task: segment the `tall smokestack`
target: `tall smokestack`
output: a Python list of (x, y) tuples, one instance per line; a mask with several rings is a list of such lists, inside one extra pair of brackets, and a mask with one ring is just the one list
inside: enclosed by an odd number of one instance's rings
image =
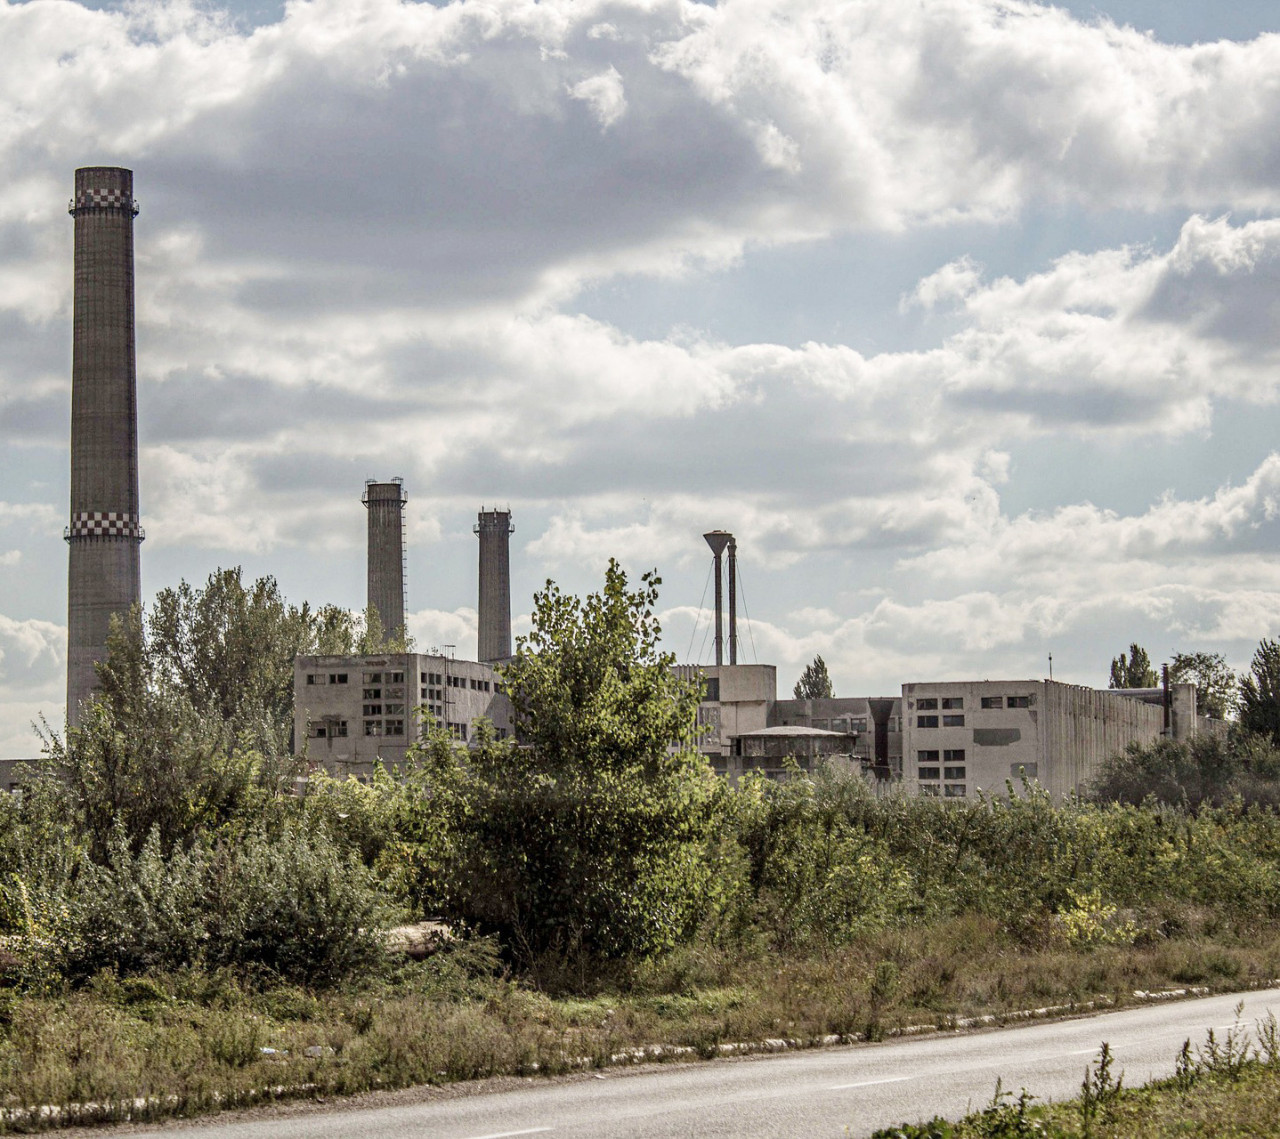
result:
[(404, 506), (407, 500), (402, 478), (396, 477), (388, 482), (366, 481), (362, 501), (367, 510), (368, 605), (378, 614), (385, 637), (402, 637), (405, 632), (405, 587)]
[(482, 507), (474, 531), (479, 537), (478, 658), (482, 662), (504, 661), (512, 656), (511, 634), (509, 537), (514, 531), (509, 510), (485, 511)]
[(104, 660), (111, 615), (124, 614), (141, 600), (139, 498), (135, 360), (133, 220), (139, 210), (132, 196), (132, 171), (113, 167), (86, 167), (75, 171), (75, 193), (68, 210), (75, 220), (70, 505), (70, 523), (64, 534), (69, 546), (67, 717), (73, 727), (81, 721), (81, 705), (96, 688), (95, 662)]
[(723, 530), (717, 530), (704, 534), (704, 538), (712, 550), (714, 557), (715, 597), (715, 662), (718, 667), (723, 664), (723, 565), (722, 556), (726, 546), (730, 543), (732, 536)]
[(731, 534), (728, 544), (728, 584), (729, 600), (728, 604), (729, 644), (729, 665), (737, 665), (738, 646), (737, 625), (737, 551), (736, 540)]

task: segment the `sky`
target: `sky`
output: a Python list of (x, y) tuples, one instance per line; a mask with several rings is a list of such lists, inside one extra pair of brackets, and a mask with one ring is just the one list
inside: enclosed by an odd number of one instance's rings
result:
[(420, 646), (475, 653), (476, 511), (510, 506), (516, 634), (547, 578), (578, 594), (599, 587), (610, 556), (634, 575), (659, 570), (665, 645), (682, 661), (710, 660), (707, 529), (734, 531), (742, 570), (741, 660), (775, 664), (784, 696), (815, 654), (825, 657), (838, 695), (894, 694), (907, 681), (1047, 676), (1105, 687), (1110, 659), (1136, 640), (1160, 663), (1179, 651), (1221, 652), (1239, 672), (1280, 621), (1280, 6), (1144, 0), (1045, 5), (1014, 0), (465, 0), (447, 5), (380, 0), (0, 2), (0, 161), (9, 172), (0, 220), (0, 758), (36, 754), (35, 721), (62, 722), (65, 679), (72, 223), (66, 212), (76, 166), (121, 165), (135, 170), (143, 596), (231, 565), (276, 578), (288, 599), (364, 607), (364, 479), (406, 480), (410, 627)]

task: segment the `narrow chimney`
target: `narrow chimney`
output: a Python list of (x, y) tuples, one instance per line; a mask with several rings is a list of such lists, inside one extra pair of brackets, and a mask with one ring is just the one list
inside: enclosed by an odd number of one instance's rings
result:
[(362, 499), (367, 511), (368, 606), (377, 611), (385, 638), (403, 637), (405, 630), (405, 577), (404, 506), (407, 500), (402, 478), (397, 477), (387, 482), (367, 481)]
[(737, 607), (737, 550), (736, 541), (731, 534), (728, 544), (728, 587), (729, 659), (730, 665), (738, 665)]
[(481, 662), (490, 663), (508, 660), (512, 655), (510, 588), (510, 535), (514, 530), (509, 510), (484, 510), (482, 506), (474, 531), (479, 537), (478, 641), (477, 659)]
[(715, 614), (715, 662), (718, 667), (723, 664), (723, 565), (722, 556), (726, 546), (731, 542), (732, 536), (727, 532), (720, 529), (704, 534), (704, 538), (712, 550), (714, 559), (715, 590), (714, 594)]
[(112, 167), (86, 167), (75, 171), (75, 193), (68, 210), (74, 219), (74, 289), (71, 435), (70, 524), (63, 533), (69, 545), (67, 719), (73, 727), (80, 723), (83, 703), (98, 686), (93, 664), (104, 659), (111, 616), (124, 614), (141, 601), (139, 499), (134, 313), (133, 220), (137, 213), (130, 170)]

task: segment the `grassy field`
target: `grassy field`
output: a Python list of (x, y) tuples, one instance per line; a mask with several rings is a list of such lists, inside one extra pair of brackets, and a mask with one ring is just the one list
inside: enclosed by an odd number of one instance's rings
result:
[[(1232, 944), (1190, 937), (1153, 946), (1031, 951), (1018, 945), (990, 919), (966, 918), (930, 927), (869, 935), (822, 957), (747, 956), (689, 950), (603, 983), (592, 994), (554, 997), (504, 976), (490, 942), (461, 943), (427, 961), (407, 964), (375, 983), (317, 994), (295, 986), (248, 989), (229, 972), (184, 971), (121, 980), (105, 973), (83, 989), (55, 997), (11, 997), (1, 1010), (0, 1093), (7, 1131), (35, 1130), (62, 1123), (193, 1114), (284, 1097), (324, 1096), (500, 1075), (556, 1074), (580, 1067), (608, 1065), (630, 1049), (664, 1043), (714, 1057), (720, 1044), (782, 1038), (810, 1046), (833, 1034), (873, 1038), (915, 1024), (946, 1025), (955, 1018), (1098, 1000), (1133, 1004), (1133, 991), (1202, 985), (1221, 991), (1261, 984), (1280, 975), (1280, 933)], [(57, 1116), (33, 1117), (29, 1109), (58, 1105)]]

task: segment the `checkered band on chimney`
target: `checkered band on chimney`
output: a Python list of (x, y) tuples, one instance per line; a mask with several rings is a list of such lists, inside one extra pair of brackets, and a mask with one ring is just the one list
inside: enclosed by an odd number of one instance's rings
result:
[(69, 207), (69, 212), (74, 214), (81, 210), (116, 209), (128, 209), (135, 217), (139, 211), (136, 201), (118, 189), (99, 188), (79, 191)]
[(73, 516), (71, 525), (68, 529), (67, 537), (119, 537), (141, 539), (145, 536), (136, 517), (125, 513), (109, 512), (82, 512)]

